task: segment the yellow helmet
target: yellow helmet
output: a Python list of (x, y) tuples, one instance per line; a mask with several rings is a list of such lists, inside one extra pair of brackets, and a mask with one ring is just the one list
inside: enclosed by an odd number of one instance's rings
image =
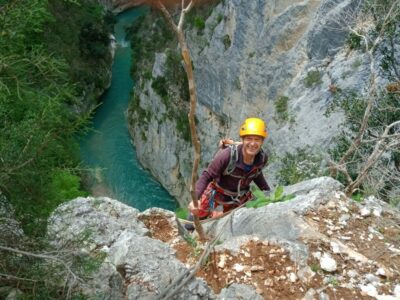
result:
[(241, 138), (242, 137), (248, 135), (254, 135), (261, 136), (265, 139), (268, 135), (264, 121), (258, 118), (247, 118), (243, 124), (241, 125), (239, 134)]

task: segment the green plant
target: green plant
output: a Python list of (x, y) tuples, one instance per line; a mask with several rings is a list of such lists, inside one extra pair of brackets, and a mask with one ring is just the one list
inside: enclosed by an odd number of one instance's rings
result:
[(318, 263), (314, 263), (310, 265), (310, 269), (315, 273), (316, 273), (321, 270), (320, 265)]
[(194, 25), (196, 29), (197, 27), (197, 29), (202, 31), (203, 29), (204, 31), (205, 26), (205, 22), (204, 18), (200, 16), (196, 16), (194, 20)]
[(308, 72), (307, 75), (304, 80), (304, 83), (306, 87), (312, 87), (318, 85), (322, 83), (322, 76), (321, 72), (317, 70), (313, 70)]
[(241, 89), (241, 85), (240, 80), (238, 77), (234, 80), (233, 84), (236, 89), (239, 90)]
[(183, 111), (175, 117), (176, 119), (176, 128), (178, 132), (179, 132), (181, 136), (185, 141), (190, 142), (191, 140), (190, 129), (188, 117), (186, 112)]
[(331, 286), (335, 287), (339, 285), (339, 283), (338, 279), (334, 276), (330, 276), (328, 279), (327, 283), (330, 285), (333, 285)]
[(231, 39), (229, 35), (227, 34), (223, 36), (222, 41), (224, 45), (225, 51), (229, 48), (230, 48), (231, 44)]
[(151, 86), (160, 97), (164, 98), (168, 96), (168, 87), (166, 78), (162, 76), (157, 76), (159, 77), (153, 78), (153, 80)]
[(346, 44), (348, 45), (350, 49), (354, 50), (361, 49), (361, 47), (362, 37), (352, 32), (350, 32), (346, 40)]
[(246, 203), (246, 207), (249, 208), (256, 208), (261, 207), (267, 205), (271, 203), (282, 202), (290, 200), (294, 198), (296, 196), (292, 195), (284, 195), (283, 192), (283, 188), (282, 186), (278, 186), (273, 193), (272, 192), (269, 196), (265, 196), (265, 195), (261, 190), (257, 189), (253, 186), (252, 191), (255, 197), (255, 199)]
[(351, 65), (352, 68), (355, 69), (359, 68), (362, 64), (362, 60), (361, 58), (357, 58)]
[(352, 194), (351, 198), (355, 201), (358, 202), (362, 202), (364, 198), (364, 196), (361, 192), (357, 192), (353, 194)]
[(176, 209), (175, 214), (177, 218), (182, 219), (187, 219), (187, 218), (189, 214), (188, 209), (186, 208), (179, 207), (181, 208)]
[(281, 96), (274, 102), (275, 110), (279, 120), (286, 121), (289, 119), (288, 106), (288, 102), (289, 98), (286, 96)]

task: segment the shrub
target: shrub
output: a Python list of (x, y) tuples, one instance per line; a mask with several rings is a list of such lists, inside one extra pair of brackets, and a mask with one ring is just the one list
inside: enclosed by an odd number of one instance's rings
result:
[(288, 102), (289, 98), (286, 96), (280, 96), (275, 102), (274, 104), (276, 113), (279, 120), (286, 121), (289, 119), (288, 108)]
[(319, 84), (322, 83), (322, 79), (321, 81), (322, 76), (321, 72), (317, 70), (313, 70), (308, 72), (306, 78), (304, 79), (304, 83), (306, 87), (311, 87)]
[(229, 35), (225, 35), (222, 39), (223, 45), (224, 43), (225, 51), (231, 46), (231, 39)]
[(157, 76), (159, 77), (154, 78), (152, 82), (151, 86), (160, 97), (165, 98), (168, 96), (167, 82), (165, 77), (161, 76)]
[(205, 26), (205, 22), (203, 17), (199, 16), (196, 16), (194, 20), (194, 26), (199, 30), (204, 30)]
[(348, 45), (350, 49), (356, 50), (357, 49), (361, 49), (361, 43), (362, 39), (361, 36), (354, 34), (356, 33), (350, 32), (346, 40), (346, 44)]

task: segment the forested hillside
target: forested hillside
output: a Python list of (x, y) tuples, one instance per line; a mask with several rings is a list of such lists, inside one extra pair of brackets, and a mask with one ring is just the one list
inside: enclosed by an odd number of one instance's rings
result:
[(80, 187), (80, 176), (77, 137), (85, 128), (92, 108), (96, 105), (97, 99), (107, 85), (109, 80), (107, 73), (111, 64), (111, 56), (109, 46), (109, 35), (112, 29), (113, 19), (110, 14), (106, 14), (96, 1), (88, 0), (76, 0), (72, 1), (54, 0), (11, 1), (0, 0), (0, 181), (0, 190), (15, 207), (17, 215), (27, 233), (38, 235), (44, 230), (44, 220), (55, 207), (66, 199), (70, 199), (84, 193)]

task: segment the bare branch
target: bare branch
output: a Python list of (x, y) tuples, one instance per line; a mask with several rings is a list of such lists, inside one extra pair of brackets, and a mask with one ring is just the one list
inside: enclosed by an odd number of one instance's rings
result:
[[(190, 108), (188, 116), (190, 128), (192, 143), (194, 147), (194, 159), (192, 169), (190, 192), (193, 203), (196, 208), (198, 207), (198, 202), (195, 190), (195, 184), (197, 179), (198, 167), (200, 160), (201, 149), (199, 139), (196, 131), (195, 116), (195, 112), (197, 101), (196, 88), (192, 63), (190, 52), (186, 42), (184, 34), (182, 29), (183, 23), (178, 26), (177, 27), (170, 14), (163, 4), (159, 0), (158, 5), (167, 21), (174, 31), (177, 37), (183, 59), (185, 70), (188, 80), (190, 99)], [(201, 224), (197, 215), (194, 215), (194, 221), (195, 227), (199, 235), (200, 240), (205, 240), (206, 238)], [(190, 1), (189, 5), (184, 10), (182, 6), (181, 21), (183, 22), (185, 13), (189, 11), (193, 5), (194, 1)]]
[(22, 281), (26, 281), (37, 282), (39, 281), (28, 278), (24, 278), (15, 276), (8, 274), (0, 273), (0, 277), (6, 277), (4, 278), (13, 280)]
[(0, 245), (0, 250), (8, 251), (11, 252), (27, 256), (44, 259), (49, 260), (57, 261), (57, 262), (61, 263), (71, 276), (73, 277), (74, 281), (78, 281), (83, 282), (83, 280), (76, 275), (66, 263), (66, 262), (59, 258), (55, 256), (46, 255), (42, 254), (38, 254), (21, 250)]

